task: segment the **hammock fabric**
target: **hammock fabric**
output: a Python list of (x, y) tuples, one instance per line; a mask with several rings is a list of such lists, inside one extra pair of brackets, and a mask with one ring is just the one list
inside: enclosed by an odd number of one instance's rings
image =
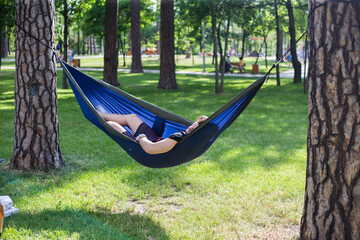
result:
[[(84, 73), (65, 63), (61, 62), (63, 68), (78, 102), (85, 117), (109, 136), (116, 142), (135, 160), (139, 163), (147, 167), (156, 168), (162, 168), (176, 166), (194, 159), (204, 153), (213, 143), (217, 138), (240, 114), (252, 100), (265, 81), (265, 77), (261, 77), (215, 112), (203, 123), (179, 142), (173, 149), (166, 153), (150, 155), (143, 150), (139, 143), (122, 134), (109, 126), (96, 110), (96, 106), (102, 106), (108, 113), (123, 114), (129, 114), (133, 113), (140, 117), (140, 119), (153, 128), (158, 135), (165, 138), (173, 133), (184, 130), (194, 122), (176, 114), (163, 109), (129, 94), (113, 86)], [(129, 128), (126, 129), (131, 132)]]

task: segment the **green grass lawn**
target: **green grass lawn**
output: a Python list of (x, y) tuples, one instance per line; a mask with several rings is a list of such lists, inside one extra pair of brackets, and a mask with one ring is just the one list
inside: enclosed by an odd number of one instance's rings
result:
[[(275, 80), (271, 79), (266, 83), (244, 113), (224, 132), (207, 152), (194, 161), (169, 169), (151, 169), (143, 167), (130, 158), (119, 146), (84, 118), (71, 90), (58, 89), (58, 107), (61, 149), (67, 166), (61, 170), (48, 173), (27, 173), (9, 170), (8, 165), (12, 152), (14, 128), (14, 70), (1, 70), (0, 75), (0, 158), (6, 158), (6, 164), (0, 167), (0, 195), (9, 195), (21, 213), (5, 219), (3, 239), (205, 239), (296, 239), (299, 235), (299, 223), (302, 212), (305, 183), (307, 123), (307, 96), (303, 94), (302, 86), (292, 84), (290, 79), (283, 79), (281, 88), (276, 86)], [(224, 94), (214, 95), (214, 81), (212, 77), (177, 75), (179, 90), (157, 90), (158, 74), (133, 74), (119, 73), (121, 88), (141, 98), (191, 119), (201, 114), (209, 115), (256, 79), (246, 78), (225, 78)], [(102, 72), (89, 72), (93, 77), (102, 78)], [(58, 72), (58, 86), (61, 86), (62, 72)]]

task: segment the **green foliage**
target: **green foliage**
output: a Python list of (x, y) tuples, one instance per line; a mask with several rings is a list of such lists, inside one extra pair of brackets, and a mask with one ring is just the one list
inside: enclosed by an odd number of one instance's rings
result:
[(11, 34), (14, 26), (15, 20), (15, 2), (12, 0), (1, 0), (0, 3), (0, 38), (7, 37)]
[(102, 38), (104, 34), (105, 11), (105, 0), (96, 0), (88, 10), (84, 12), (84, 16), (83, 16), (81, 24), (83, 32), (86, 36), (93, 35), (98, 36)]
[(177, 53), (180, 54), (187, 53), (192, 50), (192, 54), (199, 51), (199, 47), (198, 49), (197, 46), (202, 45), (202, 26), (203, 22), (209, 22), (210, 10), (208, 1), (204, 0), (177, 0), (175, 7), (175, 37)]
[[(295, 21), (295, 27), (297, 32), (297, 36), (300, 36), (305, 31), (307, 27), (308, 7), (308, 1), (306, 0), (291, 0), (291, 2), (293, 9)], [(279, 4), (278, 8), (280, 19), (279, 17), (280, 22), (280, 26), (281, 30), (287, 33), (289, 32), (288, 19), (288, 12), (285, 6), (286, 2), (286, 0), (279, 0)]]
[[(56, 10), (59, 13), (63, 16), (67, 15), (69, 25), (71, 25), (78, 18), (83, 16), (83, 12), (87, 9), (91, 8), (92, 4), (94, 4), (96, 0), (55, 0), (55, 4)], [(67, 7), (65, 10), (65, 3), (66, 2)]]
[(129, 30), (130, 32), (131, 22), (131, 1), (129, 0), (121, 0), (119, 1), (118, 22), (118, 32), (119, 34), (124, 33), (128, 34)]

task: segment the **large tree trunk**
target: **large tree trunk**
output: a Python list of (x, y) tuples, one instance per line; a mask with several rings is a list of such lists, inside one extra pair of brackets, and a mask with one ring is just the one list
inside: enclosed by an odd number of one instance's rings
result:
[(161, 18), (160, 43), (161, 52), (160, 53), (160, 79), (158, 84), (158, 88), (163, 89), (177, 89), (178, 87), (176, 82), (175, 67), (175, 62), (174, 53), (175, 49), (174, 44), (174, 0), (161, 0), (161, 8), (160, 12)]
[(120, 86), (117, 76), (118, 60), (118, 44), (117, 40), (118, 10), (118, 0), (106, 0), (105, 26), (104, 32), (105, 40), (104, 66), (103, 79), (106, 82), (115, 86)]
[(141, 57), (141, 41), (140, 20), (140, 0), (132, 0), (131, 3), (131, 46), (132, 58), (131, 73), (142, 73), (143, 71)]
[(293, 8), (291, 2), (291, 0), (287, 0), (286, 5), (288, 11), (289, 21), (290, 42), (291, 54), (292, 59), (292, 63), (294, 70), (294, 78), (293, 82), (296, 83), (301, 83), (301, 64), (298, 60), (297, 56), (296, 41), (295, 21), (294, 19)]
[(356, 240), (360, 239), (360, 138), (360, 95), (359, 91), (360, 73), (360, 63), (359, 59), (360, 51), (359, 41), (360, 37), (360, 3), (339, 3), (329, 2), (322, 6), (323, 0), (309, 0), (309, 13), (317, 6), (321, 6), (315, 10), (314, 14), (310, 15), (309, 36), (310, 43), (309, 96), (308, 153), (306, 177), (306, 186), (303, 215), (301, 221), (301, 239), (349, 239)]
[[(47, 171), (51, 169), (59, 169), (65, 165), (62, 156), (59, 143), (59, 131), (57, 109), (56, 74), (54, 55), (52, 51), (32, 38), (21, 30), (16, 30), (16, 68), (15, 91), (15, 126), (14, 145), (11, 160), (11, 166), (16, 169), (27, 170), (40, 170)], [(32, 34), (48, 45), (53, 46), (55, 41), (55, 25), (54, 18), (55, 10), (54, 1), (42, 0), (33, 1), (25, 0), (16, 0), (16, 21), (19, 26)]]

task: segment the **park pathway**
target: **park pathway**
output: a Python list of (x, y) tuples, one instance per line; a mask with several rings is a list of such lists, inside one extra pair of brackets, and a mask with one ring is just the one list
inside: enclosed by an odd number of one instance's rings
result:
[[(203, 72), (182, 71), (176, 71), (176, 74), (196, 75), (211, 76), (215, 76), (215, 73)], [(260, 74), (256, 74), (242, 73), (233, 73), (231, 74), (225, 74), (225, 76), (234, 77), (253, 77), (258, 78), (264, 75)], [(294, 69), (290, 69), (285, 71), (281, 73), (280, 74), (280, 78), (293, 78), (294, 76)], [(81, 71), (103, 71), (103, 68), (85, 68), (79, 67), (78, 69)], [(144, 70), (144, 73), (155, 73), (157, 74), (161, 71), (157, 70)], [(123, 72), (130, 73), (130, 69), (118, 69), (118, 72)], [(11, 67), (3, 66), (0, 68), (5, 69), (14, 69), (15, 71), (15, 67)], [(2, 61), (15, 61), (15, 59), (2, 59)], [(270, 77), (272, 78), (276, 78), (276, 74), (271, 74)], [(305, 76), (304, 75), (304, 69), (302, 69), (302, 72), (301, 77)], [(62, 68), (57, 66), (57, 70), (62, 70)], [(274, 70), (271, 72), (275, 72), (275, 68)]]
[[(215, 76), (215, 73), (203, 72), (182, 71), (176, 71), (176, 74), (195, 75), (211, 76)], [(225, 76), (234, 77), (254, 77), (256, 78), (264, 76), (261, 74), (238, 73), (233, 73), (231, 74), (225, 74)], [(294, 69), (290, 69), (280, 73), (280, 78), (293, 78), (294, 76)], [(78, 68), (80, 71), (103, 71), (103, 69), (101, 68), (80, 68), (82, 67)], [(144, 73), (150, 73), (159, 74), (160, 70), (144, 70)], [(130, 73), (130, 69), (118, 69), (118, 72), (123, 72)], [(276, 78), (276, 74), (271, 74), (270, 77), (272, 78)], [(57, 70), (62, 70), (62, 68), (58, 66)], [(304, 72), (305, 71), (302, 71), (302, 77)], [(272, 70), (275, 71), (275, 70), (276, 69)]]

